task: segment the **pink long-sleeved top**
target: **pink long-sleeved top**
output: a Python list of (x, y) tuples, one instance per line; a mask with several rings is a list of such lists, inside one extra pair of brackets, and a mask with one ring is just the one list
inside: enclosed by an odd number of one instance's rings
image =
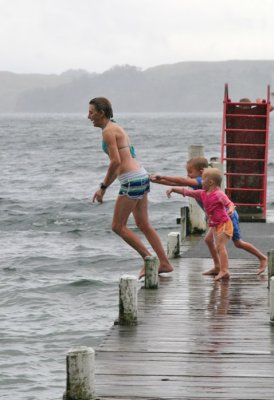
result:
[(198, 190), (192, 190), (184, 189), (184, 195), (189, 196), (187, 197), (192, 197), (201, 202), (206, 213), (208, 218), (208, 223), (210, 227), (216, 226), (229, 220), (228, 214), (226, 210), (230, 205), (234, 206), (234, 204), (221, 189), (217, 188), (211, 192), (208, 192), (202, 189)]

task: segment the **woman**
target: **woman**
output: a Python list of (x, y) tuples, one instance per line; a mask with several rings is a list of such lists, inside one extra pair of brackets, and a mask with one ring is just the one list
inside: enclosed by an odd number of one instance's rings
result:
[[(94, 193), (93, 202), (97, 202), (102, 203), (106, 191), (116, 178), (120, 180), (121, 185), (118, 197), (116, 201), (113, 217), (112, 226), (112, 230), (120, 236), (144, 258), (151, 255), (151, 254), (137, 235), (127, 227), (127, 222), (130, 214), (133, 213), (136, 225), (144, 234), (159, 258), (159, 273), (167, 272), (171, 272), (173, 268), (166, 255), (156, 230), (151, 226), (148, 216), (148, 194), (150, 187), (149, 176), (145, 169), (136, 161), (134, 149), (130, 142), (127, 134), (119, 125), (111, 120), (113, 116), (112, 106), (108, 99), (101, 97), (93, 98), (89, 103), (89, 112), (88, 117), (94, 126), (102, 129), (102, 148), (108, 154), (110, 161), (106, 175), (98, 190)], [(145, 273), (145, 267), (143, 266), (139, 274), (139, 278), (143, 277)]]

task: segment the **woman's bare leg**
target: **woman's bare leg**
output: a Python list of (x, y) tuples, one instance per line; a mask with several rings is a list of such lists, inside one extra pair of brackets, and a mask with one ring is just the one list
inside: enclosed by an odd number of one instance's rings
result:
[[(160, 261), (159, 272), (171, 272), (173, 268), (166, 256), (159, 237), (156, 231), (149, 223), (147, 209), (147, 195), (145, 195), (143, 199), (137, 200), (133, 200), (126, 196), (119, 196), (117, 199), (114, 211), (112, 225), (112, 230), (116, 233), (133, 248), (140, 254), (143, 259), (151, 254), (139, 237), (131, 230), (127, 226), (127, 222), (130, 214), (133, 213), (137, 226), (140, 228), (155, 251)], [(144, 276), (144, 265), (139, 276)]]
[(127, 223), (129, 216), (134, 210), (137, 206), (138, 200), (133, 200), (126, 196), (119, 196), (116, 201), (113, 217), (112, 226), (112, 230), (117, 234), (133, 248), (144, 258), (147, 256), (151, 255), (151, 254), (138, 236), (131, 230), (127, 227)]
[(218, 274), (220, 271), (220, 261), (218, 253), (216, 247), (214, 237), (213, 229), (211, 228), (210, 227), (205, 237), (205, 242), (208, 247), (210, 253), (212, 257), (214, 265), (212, 268), (207, 271), (204, 272), (203, 275), (218, 275)]
[[(133, 215), (137, 226), (143, 233), (154, 250), (159, 260), (159, 267), (158, 272), (160, 273), (173, 271), (173, 268), (168, 259), (159, 236), (157, 232), (150, 223), (148, 213), (148, 199), (146, 193), (143, 198), (138, 201), (133, 211)], [(144, 269), (141, 269), (140, 276), (144, 275)]]

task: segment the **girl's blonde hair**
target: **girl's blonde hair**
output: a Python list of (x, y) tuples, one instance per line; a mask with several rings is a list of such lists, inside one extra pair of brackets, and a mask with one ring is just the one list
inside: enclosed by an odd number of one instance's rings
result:
[(212, 180), (217, 186), (221, 186), (222, 180), (222, 173), (219, 169), (215, 168), (210, 168), (204, 168), (202, 176), (204, 180), (204, 178), (208, 178)]

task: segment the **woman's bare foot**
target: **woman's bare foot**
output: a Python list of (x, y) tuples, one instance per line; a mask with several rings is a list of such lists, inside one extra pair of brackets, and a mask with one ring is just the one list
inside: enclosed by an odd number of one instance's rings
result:
[(144, 277), (145, 277), (145, 266), (143, 266), (139, 273), (138, 279), (140, 280), (141, 279)]
[(207, 271), (206, 271), (201, 274), (206, 275), (218, 275), (220, 271), (220, 269), (216, 267), (213, 267)]
[(158, 274), (163, 273), (169, 273), (173, 271), (173, 266), (170, 264), (160, 264), (158, 270)]
[(265, 256), (264, 258), (260, 260), (260, 264), (259, 269), (257, 272), (257, 275), (260, 275), (261, 274), (266, 270), (268, 262), (268, 258)]
[(221, 279), (229, 279), (230, 277), (230, 275), (228, 271), (220, 271), (218, 275), (214, 278), (214, 281), (217, 281)]
[[(173, 271), (173, 266), (170, 264), (160, 264), (158, 268), (158, 274), (163, 273), (169, 273)], [(139, 274), (138, 279), (143, 279), (141, 278), (145, 277), (145, 264), (140, 271)]]

